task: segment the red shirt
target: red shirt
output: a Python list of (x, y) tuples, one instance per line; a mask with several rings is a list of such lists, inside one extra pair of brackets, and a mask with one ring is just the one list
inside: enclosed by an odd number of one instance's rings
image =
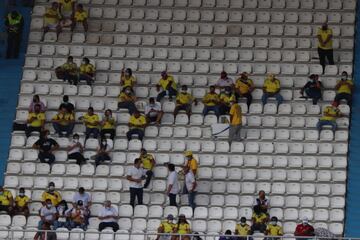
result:
[(297, 225), (294, 235), (297, 236), (313, 236), (314, 234), (314, 229), (311, 225), (307, 224), (309, 225), (298, 224), (300, 225)]

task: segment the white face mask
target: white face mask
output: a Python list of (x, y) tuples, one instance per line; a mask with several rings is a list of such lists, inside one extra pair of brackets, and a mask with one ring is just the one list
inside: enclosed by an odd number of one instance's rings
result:
[(81, 63), (85, 65), (87, 63), (85, 61), (81, 61), (83, 62)]
[(24, 195), (25, 197), (25, 193), (19, 193), (19, 196), (23, 197)]
[(106, 145), (107, 142), (106, 141), (102, 141), (102, 145)]
[(130, 94), (132, 92), (130, 90), (126, 90), (125, 93)]
[(180, 91), (184, 94), (186, 94), (188, 92), (185, 90)]
[(272, 221), (271, 220), (270, 224), (275, 226), (277, 223), (278, 222)]
[(346, 80), (346, 76), (342, 76), (341, 78), (342, 80)]
[(75, 143), (78, 143), (79, 141), (79, 139), (73, 139), (74, 144)]
[(52, 204), (48, 204), (46, 205), (49, 210), (52, 206)]
[(49, 189), (50, 192), (52, 192), (56, 189), (55, 188), (54, 186), (50, 186)]

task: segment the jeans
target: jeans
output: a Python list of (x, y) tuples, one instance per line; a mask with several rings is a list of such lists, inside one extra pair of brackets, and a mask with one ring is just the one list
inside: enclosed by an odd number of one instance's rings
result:
[(108, 227), (110, 227), (114, 230), (112, 231), (115, 232), (119, 230), (119, 226), (117, 222), (101, 222), (99, 225), (99, 229), (97, 229), (101, 232), (104, 229)]
[(130, 115), (132, 115), (137, 109), (134, 103), (134, 102), (129, 101), (127, 102), (119, 102), (118, 104), (118, 108), (123, 108), (128, 109)]
[(28, 137), (30, 136), (32, 132), (38, 132), (40, 133), (42, 128), (40, 127), (27, 126), (26, 129), (26, 136)]
[(219, 107), (220, 106), (206, 106), (205, 104), (203, 111), (203, 116), (206, 116), (207, 115), (209, 111), (213, 111), (218, 118), (220, 114)]
[(233, 140), (240, 141), (241, 139), (241, 127), (243, 126), (239, 125), (230, 125), (229, 132), (229, 140), (230, 142), (235, 141)]
[(305, 89), (305, 91), (306, 95), (310, 98), (312, 98), (313, 102), (313, 103), (315, 106), (320, 98), (321, 100), (321, 90), (319, 89), (312, 88), (309, 88)]
[(78, 79), (77, 75), (69, 74), (69, 73), (65, 71), (63, 76), (63, 80), (66, 81), (67, 81), (71, 84), (75, 84), (76, 86), (76, 84), (78, 80)]
[(197, 192), (193, 192), (195, 191), (188, 193), (188, 199), (189, 205), (194, 211), (196, 207), (195, 199)]
[(158, 95), (156, 99), (157, 102), (160, 102), (162, 98), (166, 96), (167, 95), (167, 91), (168, 91), (169, 98), (171, 98), (177, 95), (177, 90), (173, 89), (175, 88), (169, 87), (168, 89), (166, 92), (166, 90), (161, 91)]
[[(84, 80), (88, 83), (86, 84), (91, 86), (94, 81), (93, 77), (90, 76), (85, 74), (80, 74), (79, 77), (79, 81)], [(76, 83), (75, 86), (77, 83), (76, 81)]]
[(134, 134), (138, 135), (139, 140), (141, 140), (142, 142), (144, 135), (144, 130), (139, 128), (135, 128), (131, 129), (127, 132), (126, 136), (127, 134), (127, 138), (129, 142), (132, 138), (132, 135), (136, 135)]
[(322, 64), (323, 70), (324, 73), (326, 64), (325, 59), (327, 58), (329, 66), (330, 65), (334, 65), (333, 53), (333, 49), (326, 50), (324, 49), (318, 48), (318, 52), (320, 63), (321, 66)]
[(95, 165), (97, 166), (103, 162), (107, 160), (110, 160), (111, 159), (109, 155), (107, 154), (98, 154), (95, 159)]
[(135, 198), (137, 198), (138, 205), (142, 205), (143, 203), (143, 188), (134, 188), (130, 187), (130, 206), (131, 204), (134, 208), (135, 206)]
[(79, 227), (85, 231), (86, 231), (87, 227), (88, 226), (84, 223), (79, 223), (72, 221), (69, 222), (69, 227), (72, 229)]
[(253, 235), (254, 231), (261, 231), (259, 232), (264, 233), (266, 229), (266, 224), (262, 223), (253, 223), (252, 227), (251, 225), (251, 231)]
[(79, 152), (76, 152), (68, 155), (68, 159), (75, 159), (77, 164), (80, 165), (87, 162), (86, 161), (86, 160), (83, 155)]
[(335, 121), (323, 120), (319, 120), (319, 121), (316, 126), (319, 132), (320, 131), (321, 131), (323, 126), (330, 125), (332, 127), (332, 131), (334, 131), (335, 132), (337, 128), (337, 123)]
[(109, 134), (110, 135), (110, 139), (111, 139), (113, 140), (115, 136), (115, 129), (102, 129), (100, 134), (102, 139), (104, 139), (106, 134)]
[(99, 129), (97, 128), (88, 128), (87, 126), (85, 134), (86, 135), (86, 139), (88, 139), (92, 133), (93, 138), (96, 138), (94, 139), (98, 138), (99, 133)]
[(147, 170), (146, 175), (146, 180), (144, 186), (144, 188), (147, 188), (149, 186), (151, 179), (153, 176), (153, 171), (151, 170)]
[[(54, 220), (56, 221), (53, 221), (51, 225), (55, 228), (52, 230), (56, 230), (59, 226), (59, 225), (58, 221)], [(44, 223), (41, 219), (38, 223), (38, 230), (44, 230), (42, 229), (44, 224)]]
[(250, 92), (244, 94), (240, 94), (236, 93), (235, 95), (237, 99), (238, 102), (239, 98), (243, 97), (247, 99), (246, 103), (247, 103), (248, 108), (249, 108), (252, 102), (253, 97), (252, 96)]
[(54, 121), (53, 126), (54, 130), (55, 128), (55, 133), (59, 134), (61, 137), (63, 132), (66, 132), (66, 137), (69, 137), (70, 134), (72, 134), (74, 126), (74, 123), (70, 123), (67, 125), (62, 125), (58, 123), (55, 123)]
[(340, 93), (336, 94), (334, 101), (338, 104), (339, 104), (342, 99), (345, 99), (346, 100), (348, 105), (351, 106), (352, 102), (352, 95), (347, 93)]
[(228, 114), (230, 110), (230, 106), (224, 105), (226, 104), (221, 104), (219, 108), (219, 113), (220, 115), (224, 115)]
[(177, 105), (174, 110), (174, 116), (176, 116), (180, 110), (182, 110), (186, 111), (186, 114), (189, 115), (191, 114), (191, 104), (180, 104), (182, 105)]
[(279, 94), (281, 93), (270, 93), (264, 92), (262, 98), (262, 103), (264, 106), (267, 102), (267, 99), (270, 97), (275, 97), (278, 103), (279, 106), (283, 101), (283, 97)]
[(41, 163), (46, 163), (51, 164), (55, 161), (55, 157), (54, 154), (46, 152), (39, 152), (38, 157)]
[(174, 206), (177, 207), (176, 198), (176, 194), (169, 193), (168, 198), (169, 196), (170, 206)]

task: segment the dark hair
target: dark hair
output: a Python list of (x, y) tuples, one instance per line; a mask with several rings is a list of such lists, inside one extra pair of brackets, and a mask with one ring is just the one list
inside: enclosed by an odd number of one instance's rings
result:
[(271, 221), (278, 221), (278, 218), (276, 216), (272, 216), (274, 217), (271, 217)]
[(112, 115), (112, 110), (110, 109), (106, 109), (105, 112), (110, 112)]
[(168, 166), (168, 170), (171, 171), (175, 171), (175, 165), (171, 163), (169, 163)]
[(77, 7), (83, 8), (83, 4), (77, 4)]
[(138, 164), (141, 160), (140, 158), (136, 158), (134, 161), (134, 164)]
[(232, 234), (231, 229), (230, 231), (229, 229), (225, 231), (226, 236), (227, 235), (231, 235)]
[(88, 110), (94, 111), (93, 107), (89, 107)]
[(87, 63), (89, 63), (90, 62), (89, 58), (85, 57), (82, 59)]
[(65, 206), (61, 214), (64, 215), (64, 213), (68, 210), (68, 206), (66, 200), (61, 200), (63, 201), (60, 201), (59, 205), (64, 205)]
[(80, 187), (79, 190), (79, 192), (85, 192), (85, 191), (84, 187)]
[(74, 57), (70, 56), (66, 59), (71, 60), (73, 60), (73, 58)]
[(149, 102), (155, 102), (155, 98), (154, 97), (150, 97), (149, 100)]
[(35, 98), (40, 101), (40, 99), (39, 94), (38, 96), (37, 94), (33, 96), (33, 100)]
[(240, 222), (246, 222), (246, 218), (245, 217), (241, 217), (240, 220)]
[(63, 101), (66, 102), (70, 101), (69, 100), (69, 96), (68, 95), (64, 95), (63, 97)]
[(128, 68), (124, 71), (130, 74), (128, 75), (132, 75), (132, 69), (130, 68)]
[(346, 74), (347, 77), (348, 75), (349, 74), (345, 71), (343, 71), (342, 74)]
[(253, 211), (257, 214), (261, 213), (261, 209), (259, 205), (256, 205), (253, 207)]
[(212, 85), (208, 88), (215, 88), (215, 85)]
[(100, 143), (100, 149), (106, 150), (106, 146), (108, 145), (107, 142), (105, 143), (107, 144), (103, 144), (104, 139), (106, 141), (107, 141), (108, 140), (105, 138), (101, 138)]
[(20, 187), (22, 188), (19, 188), (19, 192), (23, 192), (21, 191), (25, 192), (25, 188), (24, 187)]
[(187, 85), (182, 85), (181, 88), (186, 88), (187, 89), (188, 88)]
[(79, 137), (79, 134), (75, 133), (74, 135), (73, 133), (73, 138), (76, 137), (80, 138)]
[(49, 130), (47, 129), (43, 130), (40, 134), (40, 138), (44, 138), (45, 134), (49, 134)]

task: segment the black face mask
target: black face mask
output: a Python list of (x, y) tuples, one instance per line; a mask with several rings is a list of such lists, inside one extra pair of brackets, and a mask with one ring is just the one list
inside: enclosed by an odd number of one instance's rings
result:
[(324, 29), (324, 31), (328, 29), (328, 28), (323, 26), (322, 29), (323, 31)]

